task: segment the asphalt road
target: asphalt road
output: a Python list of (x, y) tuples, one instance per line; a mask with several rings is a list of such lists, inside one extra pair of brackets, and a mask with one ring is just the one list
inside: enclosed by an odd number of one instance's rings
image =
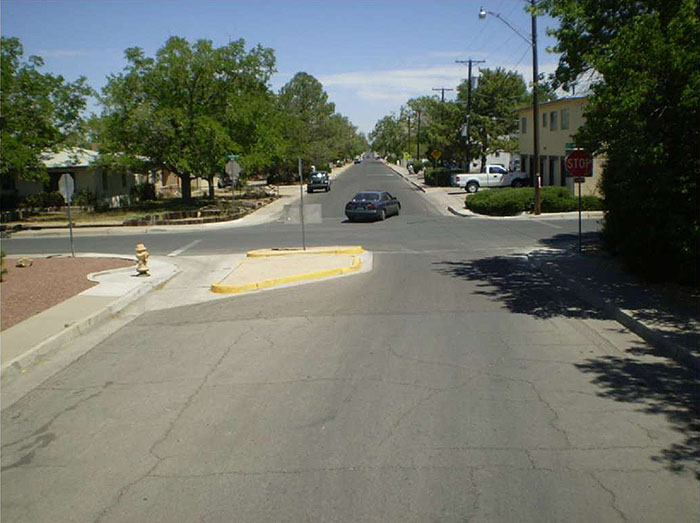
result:
[[(312, 245), (358, 243), (375, 252), (373, 272), (191, 306), (146, 312), (2, 413), (2, 512), (4, 521), (680, 521), (697, 521), (697, 482), (673, 457), (687, 444), (678, 420), (655, 408), (643, 381), (631, 379), (622, 350), (643, 350), (643, 342), (520, 263), (517, 250), (571, 239), (576, 222), (480, 221), (438, 216), (411, 187), (378, 163), (368, 162), (352, 168), (335, 183), (331, 192), (310, 196), (309, 201), (323, 203), (323, 223), (309, 227), (307, 237)], [(201, 233), (186, 254), (194, 255), (298, 244), (297, 225), (271, 224), (266, 226)], [(402, 200), (403, 214), (380, 223), (344, 224), (343, 202), (362, 188), (388, 189)], [(149, 235), (149, 249), (165, 254), (194, 240), (192, 235)], [(80, 239), (82, 249), (114, 252), (122, 238)], [(28, 249), (32, 242), (16, 239), (11, 247)], [(639, 356), (645, 364), (656, 364), (654, 356)]]

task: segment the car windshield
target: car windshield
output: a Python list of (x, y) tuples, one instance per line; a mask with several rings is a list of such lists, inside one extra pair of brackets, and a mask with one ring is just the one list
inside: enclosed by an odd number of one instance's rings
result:
[(325, 178), (325, 174), (323, 173), (313, 173), (311, 176), (311, 180), (314, 181), (321, 181)]
[(378, 201), (379, 199), (379, 195), (380, 194), (376, 193), (362, 192), (364, 193), (360, 193), (356, 194), (353, 200), (362, 201)]

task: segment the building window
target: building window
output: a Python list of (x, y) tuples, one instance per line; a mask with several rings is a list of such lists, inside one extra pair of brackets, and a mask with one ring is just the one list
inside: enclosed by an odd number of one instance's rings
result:
[(550, 117), (550, 130), (555, 131), (553, 130), (557, 130), (557, 119), (558, 113), (556, 112), (551, 112)]
[(522, 117), (521, 120), (521, 132), (522, 134), (526, 134), (527, 130), (527, 119), (524, 117)]
[(561, 129), (564, 130), (569, 129), (569, 109), (562, 109), (561, 112)]
[(543, 112), (542, 115), (542, 127), (545, 128), (547, 127), (547, 113)]

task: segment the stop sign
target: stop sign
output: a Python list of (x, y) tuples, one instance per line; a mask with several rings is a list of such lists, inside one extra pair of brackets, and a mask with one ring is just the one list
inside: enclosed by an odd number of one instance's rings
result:
[(591, 156), (587, 151), (579, 150), (571, 153), (566, 157), (565, 164), (567, 170), (570, 176), (580, 177), (587, 176), (592, 176), (592, 169), (593, 161)]

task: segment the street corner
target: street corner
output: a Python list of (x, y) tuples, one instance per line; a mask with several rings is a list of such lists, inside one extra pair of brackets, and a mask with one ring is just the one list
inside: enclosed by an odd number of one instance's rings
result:
[(372, 267), (372, 254), (359, 246), (327, 246), (329, 247), (264, 249), (249, 251), (244, 259), (222, 280), (211, 285), (211, 292), (219, 294), (238, 294), (262, 290), (274, 287), (289, 286), (369, 271)]

